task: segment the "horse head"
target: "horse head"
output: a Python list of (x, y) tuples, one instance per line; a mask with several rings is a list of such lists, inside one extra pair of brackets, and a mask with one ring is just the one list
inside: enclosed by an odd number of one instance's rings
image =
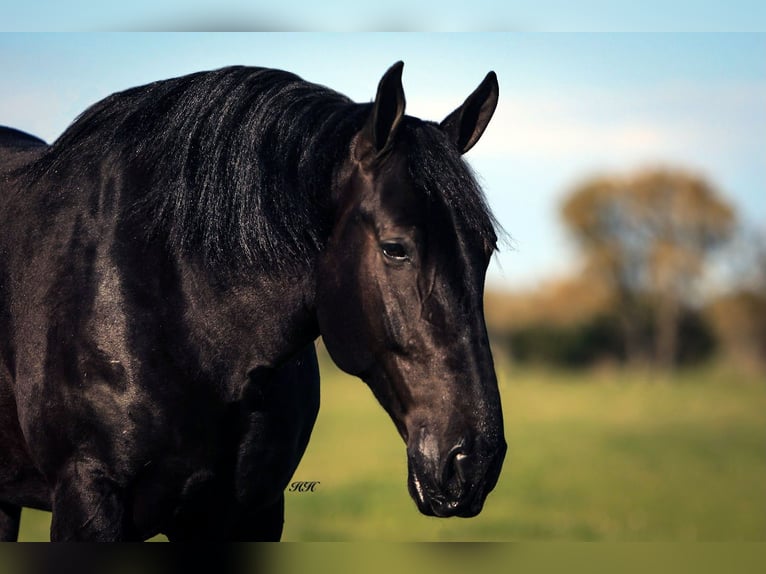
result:
[(402, 63), (397, 63), (382, 78), (365, 124), (351, 142), (348, 160), (338, 174), (333, 195), (334, 222), (332, 234), (320, 257), (317, 288), (317, 314), (321, 333), (329, 353), (340, 369), (363, 378), (390, 416), (407, 445), (410, 493), (424, 515), (472, 517), (481, 511), (486, 496), (496, 484), (506, 450), (499, 393), (483, 313), (484, 278), (496, 241), (493, 221), (471, 172), (460, 157), (480, 139), (494, 111), (499, 93), (495, 74), (491, 72), (465, 102), (438, 125), (404, 115), (405, 100), (401, 82)]

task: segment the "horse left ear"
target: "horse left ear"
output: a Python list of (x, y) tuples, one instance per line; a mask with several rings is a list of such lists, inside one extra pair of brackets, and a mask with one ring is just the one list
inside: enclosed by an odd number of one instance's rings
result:
[(364, 134), (373, 146), (377, 156), (389, 149), (393, 142), (398, 127), (404, 115), (405, 105), (405, 98), (401, 80), (404, 63), (400, 61), (390, 67), (380, 80), (373, 108), (364, 130)]
[(485, 130), (496, 108), (499, 94), (499, 88), (496, 74), (491, 70), (479, 86), (466, 100), (461, 106), (446, 117), (440, 124), (441, 128), (448, 134), (462, 155), (473, 147)]

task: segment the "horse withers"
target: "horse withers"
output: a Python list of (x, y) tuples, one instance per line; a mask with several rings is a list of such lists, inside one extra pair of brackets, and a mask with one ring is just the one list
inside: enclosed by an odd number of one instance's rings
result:
[(399, 62), (382, 77), (373, 104), (357, 104), (331, 90), (275, 69), (233, 67), (166, 80), (112, 95), (84, 112), (52, 146), (8, 127), (0, 130), (0, 449), (0, 538), (16, 539), (21, 506), (53, 510), (52, 540), (139, 540), (163, 532), (171, 539), (278, 540), (283, 529), (284, 491), (306, 447), (319, 407), (319, 375), (313, 342), (320, 334), (338, 367), (365, 380), (407, 444), (410, 493), (422, 513), (439, 516), (476, 516), (498, 478), (506, 450), (500, 402), (482, 309), (484, 275), (496, 243), (495, 224), (478, 185), (461, 156), (481, 138), (499, 98), (496, 76), (491, 72), (464, 103), (439, 124), (406, 116)]

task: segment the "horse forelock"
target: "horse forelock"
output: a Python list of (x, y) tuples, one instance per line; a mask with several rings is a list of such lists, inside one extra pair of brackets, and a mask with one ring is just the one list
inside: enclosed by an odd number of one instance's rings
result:
[(409, 175), (413, 179), (414, 187), (426, 193), (430, 200), (440, 202), (449, 213), (451, 221), (459, 233), (470, 235), (494, 249), (502, 230), (489, 208), (482, 190), (471, 168), (438, 125), (430, 122), (425, 122), (412, 118), (406, 118), (402, 136), (407, 145)]

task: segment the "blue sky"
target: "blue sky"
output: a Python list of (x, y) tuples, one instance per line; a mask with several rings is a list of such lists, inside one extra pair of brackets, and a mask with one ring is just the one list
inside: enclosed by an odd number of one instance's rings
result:
[(359, 102), (372, 99), (380, 74), (395, 60), (405, 60), (404, 82), (410, 114), (438, 121), (462, 102), (490, 69), (497, 71), (502, 92), (498, 111), (484, 137), (466, 157), (481, 177), (491, 206), (513, 240), (513, 248), (506, 247), (491, 266), (491, 283), (524, 288), (575, 269), (578, 260), (557, 217), (560, 203), (572, 185), (593, 174), (659, 164), (683, 167), (704, 173), (736, 207), (741, 217), (753, 225), (766, 223), (766, 34), (681, 33), (661, 34), (515, 33), (459, 34), (132, 34), (0, 34), (0, 123), (29, 131), (51, 141), (86, 107), (112, 92), (150, 81), (231, 64), (246, 64), (284, 68), (341, 91)]

